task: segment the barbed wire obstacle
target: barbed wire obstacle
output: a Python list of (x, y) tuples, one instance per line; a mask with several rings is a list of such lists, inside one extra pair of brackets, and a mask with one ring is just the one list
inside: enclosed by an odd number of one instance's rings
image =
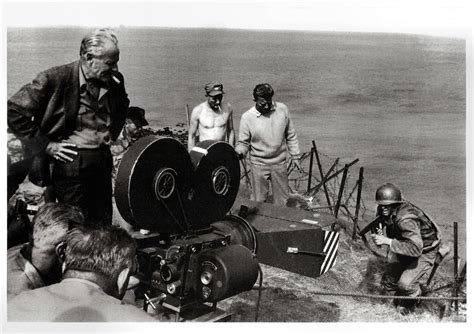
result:
[[(359, 208), (359, 212), (356, 211), (357, 205), (357, 193), (359, 182), (357, 175), (354, 177), (354, 166), (358, 161), (358, 159), (348, 162), (344, 162), (340, 157), (333, 157), (318, 151), (321, 169), (321, 174), (315, 158), (310, 156), (315, 152), (311, 150), (302, 153), (300, 160), (301, 168), (297, 168), (293, 163), (288, 166), (288, 173), (290, 192), (289, 206), (295, 206), (309, 210), (326, 210), (334, 213), (334, 208), (338, 202), (340, 195), (340, 212), (346, 217), (352, 220), (356, 219), (355, 214), (359, 215), (358, 220), (369, 221), (366, 216), (374, 217), (375, 212), (369, 212), (362, 197), (360, 197)], [(250, 174), (250, 162), (247, 157), (241, 164), (241, 183), (251, 191)], [(348, 170), (344, 174), (344, 169)]]
[[(290, 188), (292, 192), (301, 194), (309, 199), (313, 200), (319, 207), (329, 203), (324, 203), (324, 196), (323, 187), (325, 185), (332, 204), (336, 203), (338, 199), (338, 195), (341, 188), (342, 181), (344, 181), (344, 184), (341, 203), (350, 208), (356, 208), (356, 199), (354, 195), (357, 185), (357, 180), (354, 176), (349, 167), (345, 180), (342, 180), (342, 174), (345, 165), (340, 158), (335, 158), (321, 152), (319, 154), (324, 175), (323, 180), (318, 175), (317, 170), (313, 160), (312, 172), (310, 177), (309, 171), (311, 159), (310, 158), (312, 150), (303, 154), (300, 161), (302, 168), (298, 170), (297, 168), (290, 168), (289, 180), (290, 184)], [(365, 204), (361, 202), (362, 206), (365, 211)], [(311, 177), (310, 187), (307, 186)], [(330, 176), (337, 174), (334, 178)], [(330, 166), (325, 169), (324, 166)]]

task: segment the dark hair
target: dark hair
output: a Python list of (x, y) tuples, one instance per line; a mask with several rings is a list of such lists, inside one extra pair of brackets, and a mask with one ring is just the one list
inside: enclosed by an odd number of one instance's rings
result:
[(267, 100), (272, 98), (274, 94), (274, 91), (270, 84), (266, 83), (262, 83), (264, 84), (260, 84), (256, 85), (253, 91), (253, 96), (255, 100), (259, 98), (259, 97), (263, 98)]
[(69, 269), (75, 270), (92, 272), (101, 274), (111, 279), (117, 277), (120, 272), (125, 268), (132, 268), (135, 260), (136, 248), (133, 238), (124, 230), (115, 226), (108, 226), (97, 228), (80, 226), (69, 231), (66, 238), (65, 261), (65, 271)]
[(62, 203), (47, 203), (41, 207), (35, 215), (32, 223), (33, 227), (32, 238), (31, 242), (34, 247), (42, 247), (53, 248), (60, 242), (64, 241), (71, 222), (78, 224), (84, 224), (84, 217), (80, 210), (74, 206)]

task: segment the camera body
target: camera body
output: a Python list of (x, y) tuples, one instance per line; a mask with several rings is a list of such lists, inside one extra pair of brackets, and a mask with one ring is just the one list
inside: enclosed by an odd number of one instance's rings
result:
[(169, 241), (162, 240), (157, 236), (148, 237), (137, 242), (139, 246), (138, 257), (140, 272), (140, 279), (145, 288), (146, 293), (152, 298), (165, 294), (166, 296), (162, 302), (177, 308), (196, 301), (204, 303), (209, 302), (214, 303), (244, 291), (251, 289), (258, 275), (258, 269), (253, 254), (244, 245), (232, 245), (230, 236), (213, 232)]
[(21, 198), (17, 198), (14, 207), (9, 208), (8, 212), (7, 231), (7, 247), (10, 248), (17, 245), (27, 242), (31, 239), (32, 227), (29, 215), (35, 215), (38, 210), (38, 206), (34, 205), (28, 204)]
[(147, 301), (152, 300), (178, 313), (188, 306), (198, 303), (214, 303), (252, 288), (258, 278), (258, 264), (255, 257), (256, 239), (252, 227), (241, 218), (227, 214), (234, 202), (240, 182), (240, 170), (238, 158), (233, 148), (225, 142), (203, 141), (189, 154), (182, 144), (172, 138), (158, 138), (152, 136), (139, 139), (125, 154), (119, 167), (115, 189), (116, 202), (120, 213), (137, 231), (134, 236), (138, 246), (139, 277), (141, 284), (139, 291)]

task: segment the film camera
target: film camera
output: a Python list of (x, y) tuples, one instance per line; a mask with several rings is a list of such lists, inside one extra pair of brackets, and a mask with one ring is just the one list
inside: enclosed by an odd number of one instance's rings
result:
[(31, 221), (29, 216), (37, 213), (38, 209), (38, 205), (27, 204), (22, 198), (17, 198), (14, 207), (9, 208), (8, 212), (7, 229), (7, 247), (9, 248), (29, 241), (32, 231)]
[(179, 313), (198, 304), (211, 303), (215, 306), (217, 302), (252, 288), (258, 277), (258, 264), (255, 257), (256, 247), (256, 238), (252, 227), (239, 216), (227, 215), (236, 198), (240, 182), (239, 161), (233, 147), (224, 142), (202, 141), (189, 153), (181, 143), (171, 138), (159, 138), (150, 136), (139, 139), (124, 155), (118, 170), (115, 191), (116, 204), (122, 217), (138, 231), (134, 236), (138, 247), (139, 276), (141, 283), (140, 289), (144, 295), (145, 303), (155, 307), (157, 303), (169, 309)]

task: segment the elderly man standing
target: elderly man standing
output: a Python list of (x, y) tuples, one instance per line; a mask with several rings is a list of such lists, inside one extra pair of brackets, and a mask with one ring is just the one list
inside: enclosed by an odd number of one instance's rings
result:
[(24, 86), (8, 100), (8, 124), (11, 131), (21, 140), (25, 150), (25, 157), (36, 157), (39, 162), (33, 163), (32, 172), (39, 170), (44, 173), (35, 173), (43, 178), (42, 186), (47, 185), (49, 165), (53, 166), (51, 179), (54, 195), (60, 202), (78, 206), (84, 214), (87, 221), (102, 225), (111, 224), (112, 210), (112, 188), (111, 181), (112, 159), (110, 148), (111, 142), (117, 138), (125, 122), (129, 101), (124, 85), (124, 78), (118, 71), (119, 51), (117, 38), (113, 32), (107, 29), (100, 29), (90, 33), (83, 38), (80, 48), (80, 59), (72, 63), (52, 68), (41, 73), (30, 83)]
[(7, 253), (7, 289), (8, 299), (23, 291), (35, 289), (40, 287), (59, 282), (61, 275), (61, 257), (67, 232), (69, 228), (73, 224), (83, 224), (84, 218), (81, 212), (75, 207), (66, 204), (58, 203), (45, 203), (35, 215), (33, 219), (32, 237), (29, 243), (19, 245), (9, 249)]
[(8, 321), (75, 322), (95, 322), (154, 321), (152, 317), (138, 308), (129, 304), (123, 304), (121, 301), (126, 291), (130, 277), (137, 270), (136, 255), (136, 249), (134, 241), (126, 231), (114, 226), (108, 226), (93, 229), (81, 226), (70, 230), (66, 238), (65, 260), (63, 266), (63, 276), (61, 282), (53, 285), (21, 293), (8, 303)]
[(245, 112), (242, 116), (239, 129), (239, 138), (235, 149), (241, 160), (249, 151), (252, 174), (252, 188), (254, 200), (261, 202), (266, 201), (269, 190), (269, 181), (271, 181), (274, 204), (285, 205), (289, 195), (288, 175), (286, 161), (289, 153), (290, 160), (300, 167), (299, 156), (300, 152), (296, 133), (286, 105), (280, 102), (273, 102), (274, 89), (267, 83), (257, 85), (254, 89), (253, 94), (255, 106)]
[(230, 103), (221, 104), (224, 92), (222, 83), (209, 83), (205, 85), (205, 89), (207, 100), (194, 108), (191, 114), (188, 138), (188, 150), (190, 151), (197, 144), (196, 140), (199, 135), (199, 141), (210, 140), (226, 141), (233, 146), (235, 145), (235, 137), (233, 125), (232, 107)]

